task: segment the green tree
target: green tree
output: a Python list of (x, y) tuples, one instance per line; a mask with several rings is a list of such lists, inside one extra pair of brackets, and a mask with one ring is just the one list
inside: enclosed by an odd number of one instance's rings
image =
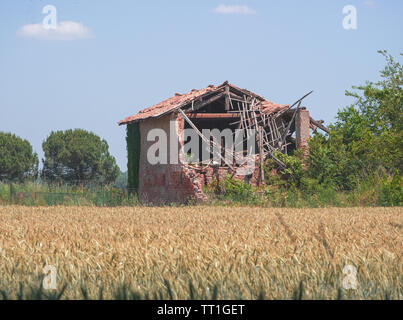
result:
[(80, 184), (90, 182), (94, 182), (102, 184), (108, 184), (113, 183), (120, 172), (114, 157), (109, 154), (109, 148), (107, 142), (91, 132), (80, 129), (70, 130), (52, 132), (42, 144), (44, 155), (42, 175), (44, 179), (52, 181), (61, 181), (73, 184)]
[(37, 154), (33, 152), (33, 148), (29, 142), (20, 138), (13, 134), (0, 132), (0, 181), (13, 181), (15, 180), (22, 181), (26, 178), (36, 178), (38, 170), (38, 159)]
[(311, 160), (310, 174), (321, 182), (330, 181), (345, 189), (353, 189), (357, 182), (366, 178), (377, 172), (383, 172), (390, 176), (395, 174), (400, 175), (403, 167), (403, 66), (385, 51), (378, 51), (386, 58), (386, 66), (381, 72), (381, 80), (375, 83), (369, 82), (362, 86), (354, 86), (352, 91), (346, 91), (346, 95), (355, 98), (354, 104), (339, 111), (337, 115), (335, 124), (331, 126), (331, 130), (328, 136), (317, 134), (310, 140)]

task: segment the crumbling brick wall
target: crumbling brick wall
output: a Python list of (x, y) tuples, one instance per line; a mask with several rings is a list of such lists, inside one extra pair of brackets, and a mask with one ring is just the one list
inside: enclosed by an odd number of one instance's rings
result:
[[(204, 200), (205, 196), (202, 191), (202, 185), (201, 178), (196, 171), (181, 164), (179, 156), (181, 147), (184, 143), (181, 133), (184, 128), (184, 123), (182, 118), (176, 114), (172, 114), (159, 118), (150, 118), (140, 123), (141, 146), (139, 173), (139, 197), (141, 201), (155, 203), (159, 204), (177, 202), (182, 203), (191, 198)], [(151, 145), (155, 143), (154, 141), (147, 141), (147, 135), (150, 130), (155, 128), (159, 128), (167, 132), (168, 142), (167, 154), (168, 164), (150, 164), (147, 158), (147, 151)], [(174, 161), (170, 161), (170, 149), (175, 141), (177, 142), (178, 158)], [(175, 130), (170, 129), (170, 121), (175, 120)]]
[[(184, 144), (183, 136), (184, 124), (184, 120), (180, 114), (174, 113), (158, 118), (150, 118), (140, 122), (140, 146), (139, 183), (139, 197), (141, 201), (159, 204), (176, 202), (183, 203), (190, 199), (198, 201), (204, 201), (208, 199), (203, 192), (203, 187), (211, 183), (214, 179), (221, 180), (227, 175), (232, 173), (228, 167), (207, 167), (199, 169), (184, 163), (183, 154), (181, 150)], [(149, 131), (156, 128), (159, 128), (165, 131), (168, 139), (167, 154), (168, 164), (150, 164), (147, 158), (147, 152), (149, 148), (156, 141), (147, 141), (147, 135)], [(296, 132), (297, 148), (303, 148), (308, 152), (308, 141), (310, 133), (309, 128), (310, 121), (309, 112), (304, 109), (300, 109), (297, 114), (296, 119)], [(258, 161), (255, 161), (256, 166), (254, 172), (249, 176), (239, 176), (235, 175), (234, 178), (254, 185), (258, 185), (259, 174)], [(176, 142), (178, 153), (173, 153), (176, 158), (175, 164), (170, 158), (170, 149)], [(173, 121), (174, 127), (170, 127), (170, 121)]]

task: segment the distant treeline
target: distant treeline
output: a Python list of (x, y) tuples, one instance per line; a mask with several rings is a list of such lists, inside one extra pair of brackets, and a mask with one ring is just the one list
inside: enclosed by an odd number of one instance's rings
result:
[(32, 181), (39, 178), (43, 181), (54, 183), (61, 183), (74, 185), (81, 184), (96, 183), (100, 185), (109, 185), (113, 184), (119, 175), (120, 171), (115, 159), (109, 152), (109, 147), (106, 141), (93, 133), (80, 129), (51, 132), (42, 145), (44, 153), (43, 165), (42, 170), (38, 169), (38, 157), (29, 142), (20, 138), (13, 134), (0, 132), (0, 181), (5, 182), (24, 182), (28, 180)]

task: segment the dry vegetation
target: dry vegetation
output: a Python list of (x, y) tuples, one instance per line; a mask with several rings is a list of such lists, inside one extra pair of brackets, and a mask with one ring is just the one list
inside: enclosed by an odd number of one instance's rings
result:
[[(108, 298), (239, 299), (290, 299), (294, 298), (313, 299), (370, 299), (403, 299), (403, 238), (402, 234), (403, 214), (401, 208), (297, 209), (274, 209), (226, 207), (143, 208), (37, 207), (0, 206), (0, 287), (3, 298), (39, 298), (42, 291), (43, 297), (68, 299), (75, 298)], [(40, 289), (42, 268), (48, 264), (56, 266), (58, 274), (58, 291)], [(343, 268), (348, 263), (358, 268), (358, 290), (346, 290), (342, 288)]]

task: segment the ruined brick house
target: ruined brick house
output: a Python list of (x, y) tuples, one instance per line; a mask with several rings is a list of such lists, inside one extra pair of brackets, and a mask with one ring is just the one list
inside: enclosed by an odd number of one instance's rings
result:
[[(226, 82), (217, 86), (212, 85), (200, 90), (194, 89), (185, 94), (176, 94), (172, 97), (122, 120), (118, 124), (127, 126), (127, 138), (129, 187), (138, 193), (140, 200), (153, 203), (176, 202), (184, 202), (189, 199), (204, 200), (203, 186), (207, 185), (214, 179), (221, 179), (228, 174), (252, 184), (260, 184), (263, 180), (263, 160), (270, 156), (282, 167), (283, 163), (272, 154), (275, 149), (285, 153), (301, 148), (308, 152), (307, 145), (311, 130), (321, 129), (327, 131), (321, 121), (316, 121), (310, 117), (309, 112), (305, 107), (301, 107), (301, 102), (309, 93), (291, 105), (276, 104), (252, 92)], [(229, 129), (233, 132), (241, 130), (246, 136), (251, 128), (257, 131), (253, 155), (253, 167), (248, 174), (239, 174), (239, 170), (244, 164), (236, 161), (237, 157), (233, 148), (229, 150), (222, 145), (217, 149), (217, 138), (204, 136), (205, 129)], [(162, 152), (166, 153), (167, 162), (151, 164), (147, 157), (147, 152), (158, 139), (149, 139), (150, 129), (162, 129), (166, 134), (166, 149)], [(192, 159), (184, 162), (186, 140), (184, 129), (193, 128), (200, 140), (200, 149), (196, 156), (192, 153)], [(233, 152), (235, 161), (228, 161), (224, 154)], [(200, 157), (206, 148), (211, 156), (207, 160)], [(222, 159), (221, 164), (211, 161), (216, 154)], [(241, 150), (242, 156), (248, 155), (246, 151)], [(242, 149), (244, 148), (246, 142), (241, 140)]]

